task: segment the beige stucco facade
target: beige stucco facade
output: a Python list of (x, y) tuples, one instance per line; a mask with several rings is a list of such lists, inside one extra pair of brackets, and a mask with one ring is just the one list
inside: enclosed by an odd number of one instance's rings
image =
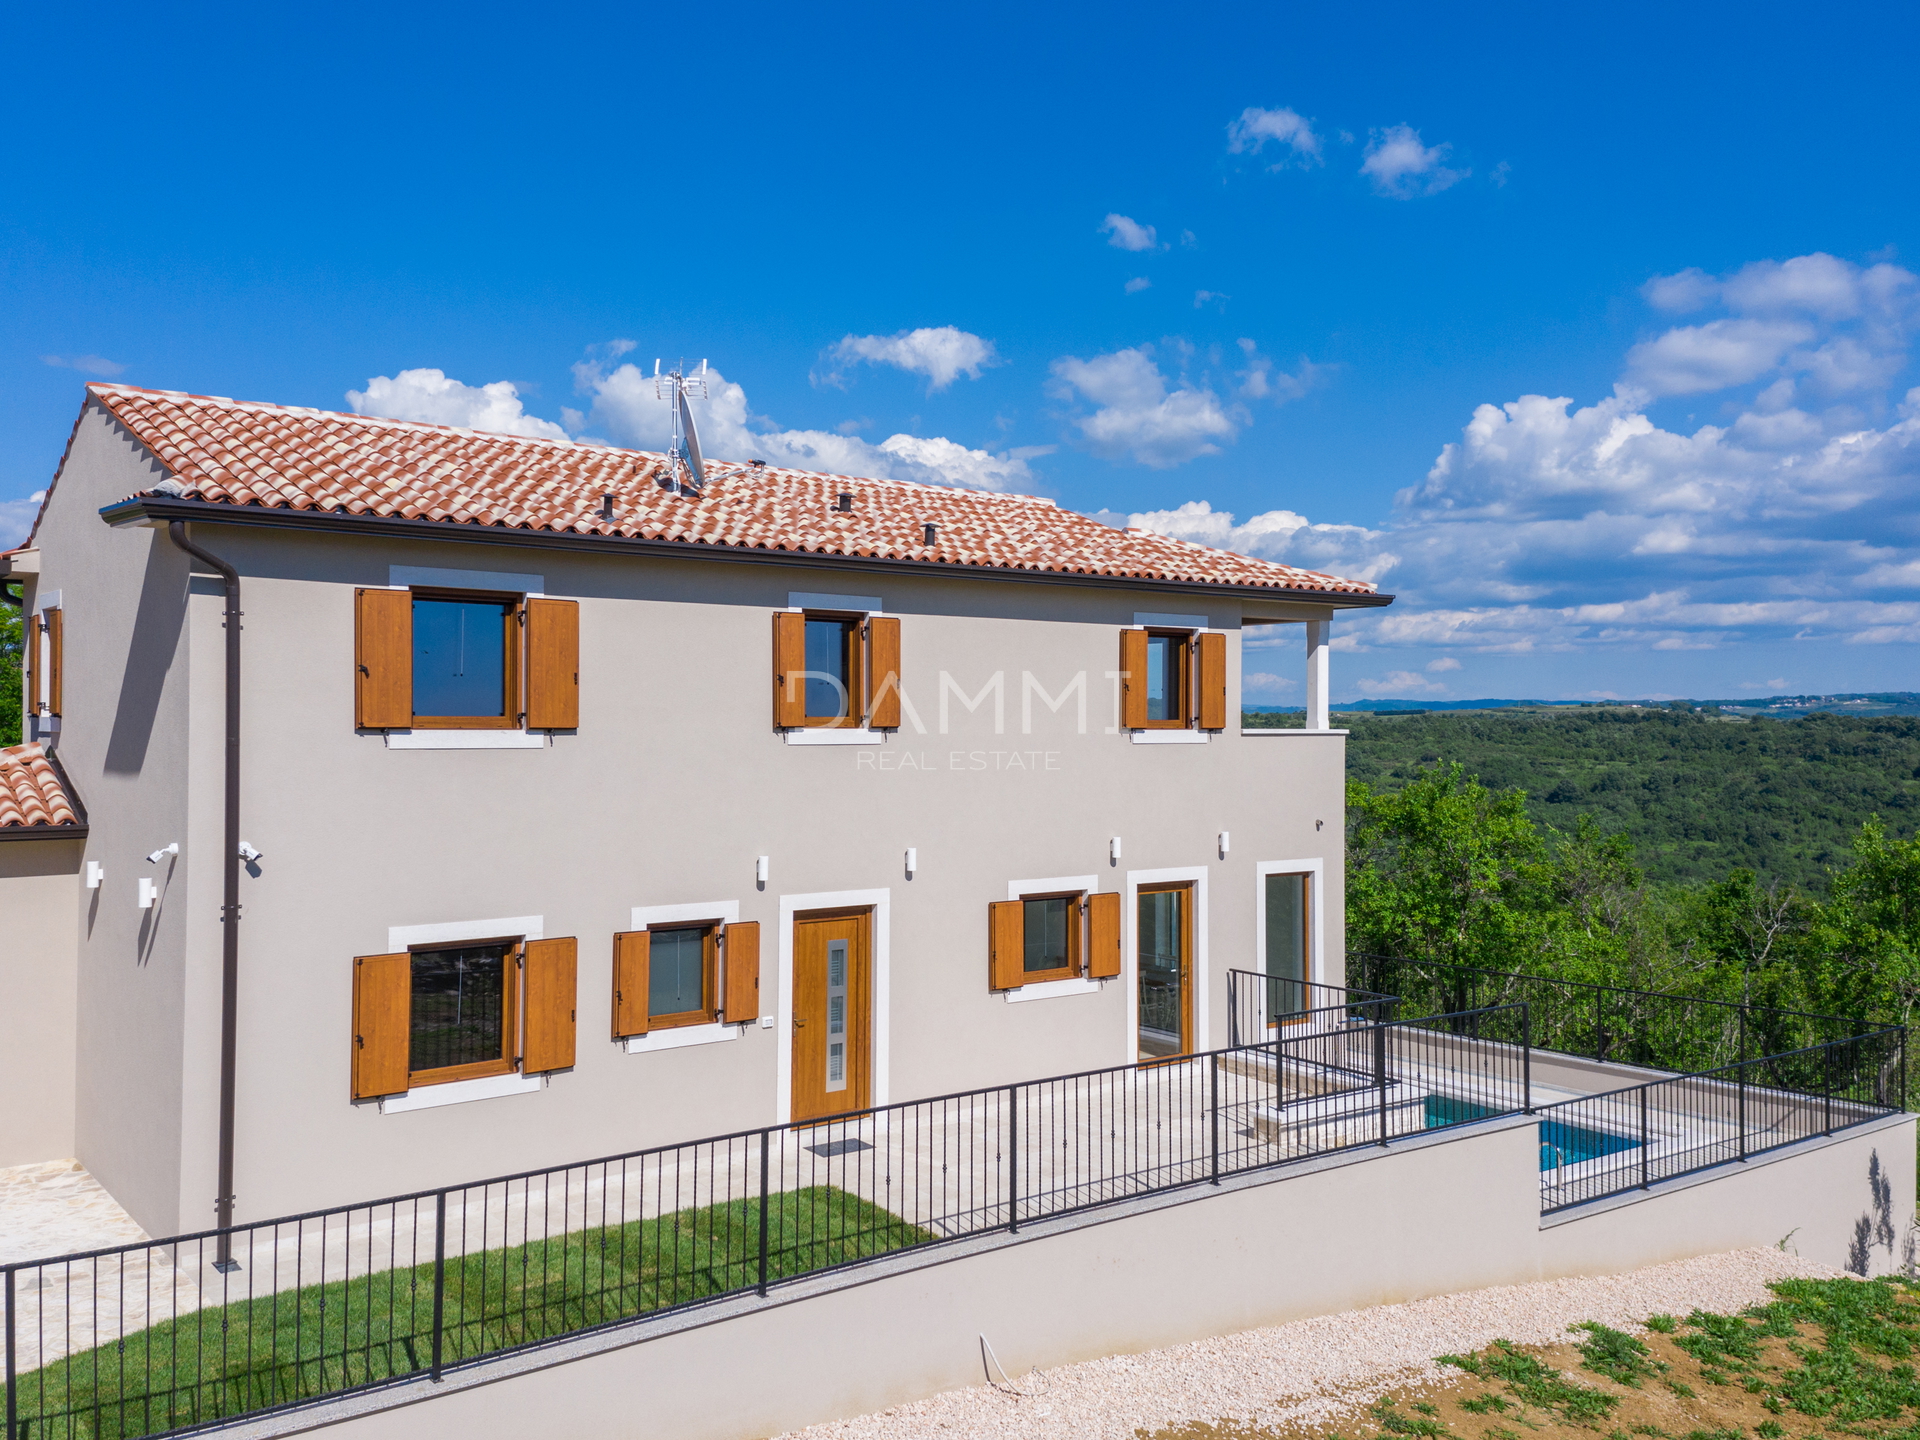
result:
[[(236, 1147), (237, 1218), (247, 1220), (786, 1119), (785, 951), (794, 912), (845, 903), (874, 913), (874, 1101), (882, 1102), (1133, 1060), (1131, 937), (1121, 978), (1015, 1002), (987, 987), (987, 907), (1018, 881), (1082, 878), (1127, 897), (1142, 880), (1190, 879), (1197, 899), (1195, 1048), (1226, 1044), (1227, 969), (1255, 965), (1260, 869), (1282, 863), (1316, 873), (1317, 979), (1339, 980), (1344, 759), (1338, 734), (1241, 735), (1236, 725), (1197, 744), (1138, 744), (1116, 725), (1117, 633), (1143, 613), (1195, 615), (1228, 638), (1228, 713), (1238, 713), (1242, 621), (1325, 618), (1326, 608), (1120, 585), (1061, 585), (947, 576), (863, 575), (854, 567), (624, 557), (518, 545), (350, 537), (202, 523), (192, 539), (239, 567), (245, 615), (242, 834), (262, 855), (242, 880)], [(77, 950), (74, 1150), (152, 1234), (212, 1224), (218, 1075), (223, 626), (221, 590), (157, 529), (107, 527), (97, 512), (165, 473), (108, 414), (89, 405), (37, 533), (37, 594), (59, 589), (66, 622), (66, 700), (58, 751), (92, 816), (87, 851), (107, 880), (72, 901)], [(398, 948), (391, 932), (492, 921), (579, 941), (577, 1063), (532, 1092), (409, 1111), (350, 1099), (352, 957)], [(580, 727), (531, 749), (406, 750), (353, 726), (353, 588), (389, 585), (396, 566), (508, 574), (514, 588), (580, 601)], [(762, 924), (761, 1021), (709, 1043), (635, 1053), (610, 1038), (612, 936), (658, 906), (704, 906)], [(797, 592), (868, 595), (901, 621), (905, 723), (879, 745), (788, 744), (770, 717), (769, 617)], [(136, 908), (138, 877), (158, 881), (156, 906)], [(177, 840), (180, 855), (149, 866), (146, 854)]]
[(0, 844), (0, 995), (7, 996), (8, 1034), (0, 1055), (0, 1168), (69, 1156), (74, 1153), (76, 956), (79, 920), (79, 841), (35, 839)]

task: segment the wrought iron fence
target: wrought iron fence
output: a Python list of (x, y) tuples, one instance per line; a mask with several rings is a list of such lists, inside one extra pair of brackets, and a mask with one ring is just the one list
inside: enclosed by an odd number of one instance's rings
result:
[(1236, 1046), (1259, 1043), (1278, 1036), (1341, 1025), (1374, 1023), (1395, 1018), (1397, 997), (1344, 987), (1280, 977), (1253, 971), (1230, 969), (1228, 973), (1229, 1044)]
[(1897, 1027), (1538, 1108), (1542, 1213), (1554, 1212), (1824, 1135), (1906, 1108), (1906, 1031)]
[(1347, 979), (1367, 989), (1400, 997), (1399, 1015), (1439, 1015), (1519, 1002), (1527, 1004), (1536, 1047), (1600, 1060), (1696, 1074), (1755, 1058), (1810, 1048), (1870, 1032), (1878, 1027), (1844, 1018), (1785, 1009), (1643, 991), (1537, 975), (1489, 970), (1443, 961), (1352, 952), (1347, 958)]
[(1530, 1077), (1523, 1006), (1505, 1006), (1470, 1016), (1317, 1028), (1252, 1045), (909, 1102), (199, 1234), (0, 1267), (4, 1311), (6, 1440), (111, 1440), (183, 1430), (455, 1368), (516, 1349), (776, 1285), (911, 1248), (1020, 1227), (1080, 1210), (1527, 1109)]

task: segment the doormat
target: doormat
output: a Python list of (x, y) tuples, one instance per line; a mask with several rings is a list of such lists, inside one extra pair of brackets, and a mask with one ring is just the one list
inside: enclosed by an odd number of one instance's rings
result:
[(869, 1150), (873, 1148), (869, 1143), (857, 1139), (846, 1138), (815, 1145), (804, 1146), (809, 1152), (823, 1157), (832, 1157)]

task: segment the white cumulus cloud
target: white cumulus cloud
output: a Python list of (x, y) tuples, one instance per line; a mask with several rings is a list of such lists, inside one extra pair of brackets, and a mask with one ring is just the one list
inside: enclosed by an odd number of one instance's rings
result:
[[(716, 462), (739, 462), (757, 458), (781, 466), (876, 478), (889, 478), (1000, 491), (1027, 491), (1038, 484), (1026, 461), (1048, 450), (1044, 447), (998, 453), (972, 449), (948, 439), (896, 434), (876, 445), (852, 435), (826, 430), (781, 429), (751, 411), (744, 388), (713, 368), (708, 371), (708, 398), (691, 401), (705, 454)], [(576, 388), (593, 402), (581, 422), (624, 443), (652, 449), (662, 449), (671, 439), (671, 417), (667, 402), (657, 397), (653, 376), (631, 363), (608, 364), (625, 350), (586, 359), (574, 367)]]
[(1276, 142), (1289, 152), (1272, 169), (1279, 170), (1291, 163), (1306, 167), (1323, 163), (1323, 145), (1310, 120), (1287, 107), (1272, 108), (1248, 107), (1227, 128), (1229, 153), (1260, 153), (1269, 141)]
[(94, 354), (66, 355), (42, 355), (42, 362), (48, 366), (71, 369), (82, 373), (110, 379), (122, 374), (126, 369), (125, 365)]
[(1143, 225), (1124, 215), (1109, 212), (1099, 229), (1108, 236), (1108, 243), (1113, 247), (1128, 251), (1148, 251), (1158, 248), (1156, 227), (1149, 225)]
[[(833, 359), (844, 366), (860, 362), (890, 366), (927, 377), (929, 394), (945, 389), (961, 376), (978, 379), (982, 370), (1002, 363), (992, 342), (950, 325), (904, 330), (890, 336), (848, 334), (831, 351)], [(837, 372), (827, 379), (838, 381)]]
[(1072, 421), (1094, 453), (1110, 458), (1129, 458), (1153, 468), (1167, 468), (1219, 450), (1221, 444), (1235, 440), (1242, 422), (1209, 386), (1180, 379), (1170, 388), (1148, 344), (1086, 359), (1068, 356), (1053, 361), (1054, 392), (1060, 399), (1089, 401), (1097, 408), (1078, 413)]
[(347, 392), (346, 399), (357, 414), (462, 427), (485, 432), (562, 440), (569, 438), (559, 424), (526, 413), (515, 385), (505, 380), (473, 387), (451, 378), (436, 367), (404, 370), (392, 377), (380, 376), (369, 378), (365, 390)]
[(1472, 172), (1447, 166), (1451, 148), (1448, 144), (1425, 146), (1418, 131), (1404, 123), (1373, 131), (1359, 172), (1369, 177), (1377, 193), (1394, 198), (1406, 199), (1439, 193), (1467, 177)]

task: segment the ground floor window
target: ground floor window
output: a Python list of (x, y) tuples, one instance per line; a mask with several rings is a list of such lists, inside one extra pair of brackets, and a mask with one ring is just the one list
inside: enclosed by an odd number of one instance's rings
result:
[(650, 928), (648, 932), (648, 1017), (649, 1029), (712, 1022), (717, 952), (715, 925), (699, 925), (670, 928)]
[(504, 941), (485, 944), (411, 951), (409, 958), (410, 990), (409, 1073), (416, 1084), (505, 1072), (513, 1068), (513, 1004), (517, 988), (509, 974), (516, 943)]
[(1267, 875), (1264, 879), (1265, 970), (1268, 977), (1267, 1013), (1270, 1021), (1311, 1009), (1306, 982), (1311, 979), (1309, 931), (1310, 875), (1301, 873)]
[(1079, 973), (1081, 966), (1081, 929), (1082, 897), (1076, 894), (1021, 898), (1023, 931), (1022, 966), (1024, 981), (1034, 981), (1068, 978)]

